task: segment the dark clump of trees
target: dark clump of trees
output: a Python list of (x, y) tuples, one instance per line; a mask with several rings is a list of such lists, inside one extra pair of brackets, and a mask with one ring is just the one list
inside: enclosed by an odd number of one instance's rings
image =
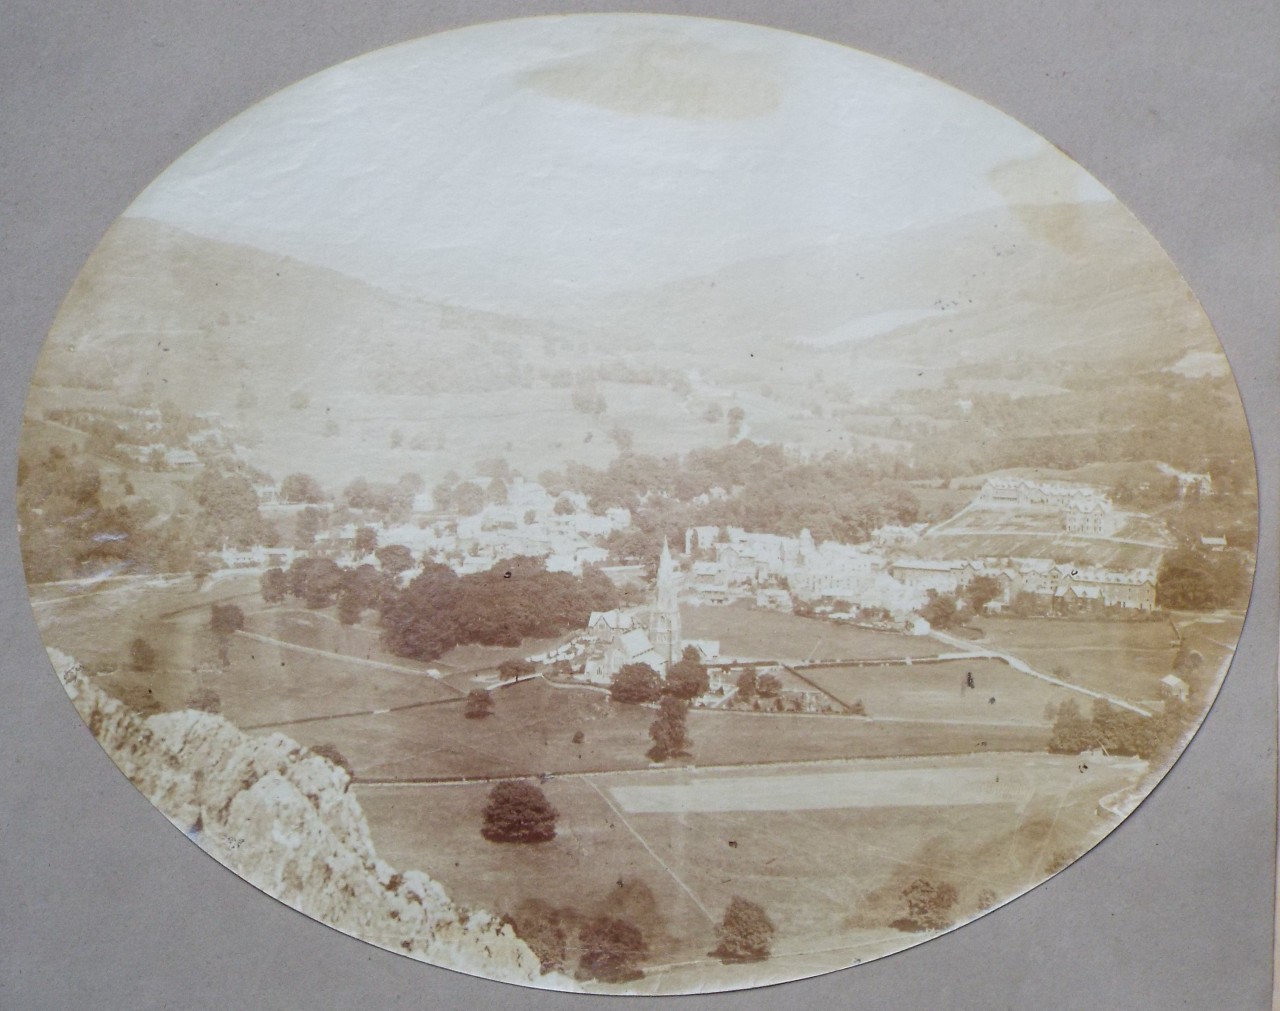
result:
[(705, 667), (699, 662), (696, 649), (687, 646), (681, 660), (671, 666), (665, 681), (664, 693), (686, 701), (696, 698), (709, 690), (709, 677)]
[(289, 590), (289, 582), (284, 571), (278, 567), (272, 567), (264, 571), (260, 577), (260, 590), (263, 601), (268, 604), (274, 604), (282, 602), (285, 598)]
[(1163, 556), (1157, 578), (1157, 604), (1160, 608), (1175, 610), (1202, 611), (1235, 606), (1248, 599), (1250, 566), (1246, 553), (1232, 549), (1215, 555), (1190, 548), (1182, 548)]
[(479, 688), (470, 690), (467, 696), (464, 707), (464, 716), (469, 719), (482, 719), (492, 714), (494, 706), (490, 693), (484, 689)]
[(657, 672), (646, 663), (625, 664), (613, 677), (611, 687), (611, 698), (615, 701), (627, 704), (643, 704), (656, 702), (662, 693), (662, 680)]
[(782, 690), (782, 681), (775, 675), (767, 673), (758, 676), (755, 683), (756, 687), (756, 694), (762, 698), (776, 698)]
[(289, 593), (296, 598), (301, 598), (308, 608), (322, 608), (333, 604), (341, 586), (343, 570), (336, 562), (329, 558), (309, 556), (302, 556), (293, 562), (286, 574)]
[(918, 878), (903, 889), (902, 896), (906, 906), (906, 916), (892, 922), (891, 926), (898, 930), (915, 932), (943, 930), (953, 923), (953, 909), (958, 897), (957, 889), (950, 883)]
[(761, 905), (739, 896), (733, 896), (717, 929), (719, 945), (711, 954), (725, 961), (759, 961), (769, 957), (776, 928)]
[(642, 929), (625, 915), (595, 915), (570, 907), (555, 907), (542, 899), (526, 899), (503, 919), (539, 958), (540, 972), (572, 972), (578, 980), (597, 980), (608, 983), (624, 982), (642, 978), (640, 963), (649, 952)]
[(397, 655), (430, 661), (460, 644), (516, 646), (526, 637), (550, 637), (584, 626), (592, 610), (610, 610), (618, 604), (618, 591), (606, 575), (597, 568), (588, 567), (580, 578), (564, 572), (548, 572), (541, 558), (517, 557), (500, 561), (489, 571), (459, 577), (447, 566), (431, 563), (402, 590), (389, 587), (380, 610), (384, 644)]
[(498, 783), (491, 789), (483, 816), (482, 837), (494, 842), (533, 843), (548, 841), (555, 837), (558, 812), (536, 784), (526, 781), (512, 780)]
[(649, 952), (641, 930), (628, 920), (607, 916), (599, 916), (584, 924), (579, 932), (580, 956), (576, 975), (579, 980), (594, 979), (608, 983), (618, 983), (642, 978), (643, 974), (637, 963)]
[(688, 704), (681, 699), (671, 695), (666, 695), (661, 698), (658, 717), (650, 726), (649, 733), (653, 743), (647, 754), (653, 761), (661, 761), (687, 753), (691, 743), (687, 733), (686, 721)]
[(919, 613), (933, 628), (942, 629), (953, 627), (959, 623), (960, 617), (958, 604), (954, 595), (947, 593), (939, 593), (934, 590), (929, 590), (925, 604), (919, 609)]
[(1001, 589), (999, 581), (995, 577), (988, 575), (982, 575), (976, 577), (967, 583), (963, 589), (962, 594), (963, 599), (975, 615), (980, 615), (984, 612), (987, 605), (1001, 595)]
[(280, 484), (279, 494), (282, 501), (293, 504), (318, 504), (325, 500), (324, 492), (314, 477), (303, 473), (293, 473), (286, 476)]
[(568, 908), (555, 908), (543, 900), (531, 899), (524, 901), (510, 914), (503, 919), (513, 927), (518, 936), (530, 947), (539, 960), (541, 973), (565, 971), (569, 968), (569, 940), (576, 932), (578, 922), (580, 918), (575, 910)]
[(1086, 751), (1101, 750), (1111, 755), (1134, 756), (1149, 760), (1160, 758), (1177, 740), (1187, 725), (1187, 709), (1175, 699), (1166, 700), (1163, 712), (1147, 717), (1133, 711), (1119, 708), (1102, 699), (1095, 700), (1089, 715), (1085, 715), (1074, 700), (1068, 699), (1051, 710), (1053, 726), (1048, 747), (1049, 752), (1064, 754), (1078, 754)]

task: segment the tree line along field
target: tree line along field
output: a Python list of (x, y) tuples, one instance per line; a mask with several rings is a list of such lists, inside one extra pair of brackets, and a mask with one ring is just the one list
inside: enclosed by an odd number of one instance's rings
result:
[[(649, 725), (656, 716), (653, 708), (612, 702), (605, 692), (576, 687), (560, 687), (533, 678), (493, 691), (493, 714), (483, 719), (465, 719), (460, 706), (440, 704), (287, 725), (255, 722), (261, 732), (281, 730), (305, 745), (335, 743), (353, 767), (357, 781), (433, 781), (648, 769)], [(1043, 700), (1032, 721), (990, 725), (957, 721), (915, 722), (909, 714), (900, 720), (880, 722), (849, 716), (739, 713), (705, 709), (690, 710), (687, 720), (693, 762), (699, 767), (835, 760), (859, 757), (966, 754), (977, 751), (1038, 751), (1047, 746), (1048, 726), (1042, 722)]]

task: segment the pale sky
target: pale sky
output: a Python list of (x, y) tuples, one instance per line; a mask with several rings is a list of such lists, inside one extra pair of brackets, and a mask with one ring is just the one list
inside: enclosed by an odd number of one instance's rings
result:
[(648, 15), (610, 15), (528, 19), (463, 29), (385, 49), (320, 73), (251, 108), (192, 149), (140, 196), (127, 214), (157, 218), (197, 234), (247, 244), (343, 271), (392, 290), (465, 305), (554, 316), (557, 300), (596, 296), (704, 274), (741, 259), (935, 223), (1010, 201), (1112, 200), (1097, 182), (1033, 133), (985, 104), (915, 72), (853, 50), (796, 35), (732, 23)]

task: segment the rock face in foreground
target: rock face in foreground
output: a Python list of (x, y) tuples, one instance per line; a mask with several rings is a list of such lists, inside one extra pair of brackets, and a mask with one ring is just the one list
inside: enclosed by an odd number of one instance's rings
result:
[(377, 857), (363, 811), (348, 790), (348, 773), (281, 734), (252, 738), (219, 716), (190, 710), (143, 717), (91, 684), (74, 661), (51, 650), (51, 658), (71, 698), (98, 741), (139, 790), (208, 853), (259, 888), (305, 914), (362, 939), (444, 967), (510, 982), (573, 990), (579, 989), (568, 976), (539, 973), (539, 958), (496, 917), (485, 911), (459, 909), (436, 881), (417, 871), (398, 872)]

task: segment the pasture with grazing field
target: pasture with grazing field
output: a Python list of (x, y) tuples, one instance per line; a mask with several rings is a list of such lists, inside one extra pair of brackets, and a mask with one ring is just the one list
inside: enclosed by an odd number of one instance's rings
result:
[[(1045, 706), (1073, 698), (1084, 707), (1092, 700), (1012, 669), (1001, 661), (985, 657), (910, 664), (805, 668), (800, 673), (845, 704), (861, 699), (870, 718), (971, 720), (1033, 726), (1045, 724)], [(973, 676), (974, 688), (968, 688), (967, 676)]]
[(802, 617), (788, 613), (755, 608), (744, 601), (733, 605), (681, 606), (683, 634), (686, 639), (711, 639), (719, 641), (721, 656), (748, 659), (775, 659), (791, 663), (851, 659), (886, 659), (932, 656), (944, 651), (935, 640), (863, 628), (818, 618)]
[[(762, 904), (778, 928), (773, 959), (824, 970), (899, 948), (915, 939), (887, 926), (905, 913), (900, 891), (917, 877), (954, 884), (959, 894), (954, 913), (960, 921), (980, 913), (985, 904), (1018, 893), (1096, 841), (1114, 822), (1097, 814), (1097, 799), (1130, 784), (1146, 765), (1130, 760), (1091, 760), (1085, 771), (1075, 757), (982, 755), (949, 759), (864, 761), (837, 769), (720, 771), (674, 770), (551, 780), (543, 788), (560, 813), (556, 840), (536, 845), (494, 844), (478, 835), (487, 785), (356, 786), (381, 857), (402, 868), (420, 868), (440, 880), (456, 900), (503, 914), (528, 899), (634, 918), (653, 949), (648, 964), (674, 965), (663, 973), (693, 971), (700, 980), (718, 964), (705, 954), (715, 945), (712, 924), (735, 893)], [(910, 804), (900, 803), (904, 781), (918, 794)]]
[[(357, 779), (401, 780), (444, 780), (647, 769), (648, 728), (657, 715), (653, 708), (611, 702), (605, 693), (577, 687), (556, 687), (538, 678), (493, 691), (494, 714), (483, 719), (465, 719), (459, 705), (425, 705), (402, 710), (259, 728), (263, 733), (278, 729), (307, 745), (330, 742), (337, 744), (354, 768)], [(882, 722), (845, 716), (739, 713), (696, 708), (688, 713), (688, 729), (692, 742), (690, 761), (700, 767), (924, 754), (953, 755), (989, 750), (1042, 750), (1047, 740), (1047, 726), (974, 722)], [(575, 745), (573, 735), (581, 729), (585, 740)]]
[[(238, 634), (227, 640), (227, 666), (222, 666), (216, 641), (210, 629), (210, 608), (203, 603), (167, 617), (155, 617), (138, 627), (160, 656), (155, 671), (143, 672), (123, 668), (98, 680), (102, 686), (128, 703), (144, 710), (183, 708), (194, 693), (212, 690), (219, 695), (223, 715), (243, 729), (352, 712), (458, 699), (460, 693), (401, 662), (393, 665), (365, 658), (366, 649), (349, 657), (323, 651), (324, 634), (359, 642), (359, 631), (333, 623), (331, 632), (318, 616), (292, 615), (285, 611), (246, 615), (246, 629), (256, 627), (278, 632), (289, 628), (291, 638), (304, 648), (263, 642)], [(245, 608), (252, 607), (252, 599), (233, 598)]]
[(1167, 621), (1121, 621), (996, 617), (981, 618), (983, 637), (978, 643), (1018, 657), (1046, 675), (1065, 668), (1064, 681), (1112, 694), (1138, 703), (1159, 698), (1159, 680), (1170, 672), (1176, 651), (1174, 630)]
[(494, 843), (479, 835), (489, 788), (487, 784), (432, 786), (356, 787), (356, 794), (369, 822), (379, 856), (400, 869), (420, 869), (442, 884), (453, 901), (510, 915), (525, 900), (541, 900), (557, 908), (570, 907), (586, 915), (624, 916), (639, 925), (651, 953), (648, 960), (659, 962), (701, 955), (715, 944), (711, 921), (617, 815), (610, 802), (585, 779), (548, 781), (541, 788), (560, 814), (555, 840), (534, 844)]

